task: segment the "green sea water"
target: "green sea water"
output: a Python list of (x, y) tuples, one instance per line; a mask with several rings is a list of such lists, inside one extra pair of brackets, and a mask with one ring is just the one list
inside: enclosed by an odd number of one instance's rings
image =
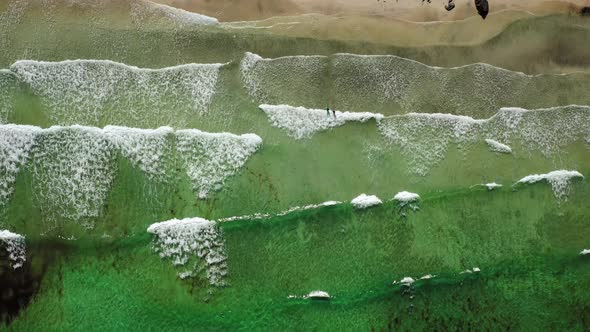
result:
[[(494, 39), (474, 47), (442, 46), (412, 49), (373, 44), (280, 37), (263, 32), (239, 31), (219, 25), (195, 27), (159, 19), (158, 12), (128, 18), (128, 4), (87, 7), (56, 2), (14, 1), (0, 7), (1, 39), (0, 124), (0, 228), (26, 236), (25, 266), (13, 270), (5, 253), (1, 264), (3, 329), (22, 331), (73, 330), (328, 330), (587, 330), (590, 325), (590, 264), (580, 251), (590, 247), (589, 211), (590, 141), (589, 75), (585, 73), (556, 74), (562, 66), (588, 67), (588, 48), (576, 46), (589, 39), (588, 20), (565, 16), (538, 17), (515, 22)], [(185, 269), (158, 255), (156, 237), (145, 230), (155, 222), (198, 217), (217, 222), (212, 228), (223, 243), (228, 273), (223, 288), (211, 285), (204, 270), (185, 280), (178, 276)], [(259, 107), (263, 103), (323, 110), (327, 104), (340, 111), (381, 113), (385, 119), (351, 122), (298, 139), (279, 126)], [(516, 183), (529, 174), (546, 174), (558, 170), (575, 170), (582, 175), (562, 181), (543, 180), (533, 184)], [(384, 204), (359, 210), (348, 202), (361, 193), (378, 195)], [(195, 129), (212, 133), (257, 134), (263, 141), (254, 149), (243, 136), (211, 136), (182, 130)], [(402, 190), (420, 194), (420, 201), (405, 205), (391, 199)], [(511, 146), (512, 153), (494, 153), (484, 139), (493, 139)], [(314, 289), (330, 293), (329, 302), (303, 298)], [(332, 200), (343, 203), (302, 209), (288, 209)], [(313, 128), (313, 123), (289, 120), (286, 125)], [(393, 282), (409, 276), (417, 280), (409, 286)], [(494, 182), (504, 186), (489, 191), (483, 184)], [(266, 213), (225, 222), (222, 218)], [(160, 132), (144, 131), (168, 125)], [(106, 126), (123, 126), (121, 133)], [(478, 267), (480, 272), (460, 273)]]

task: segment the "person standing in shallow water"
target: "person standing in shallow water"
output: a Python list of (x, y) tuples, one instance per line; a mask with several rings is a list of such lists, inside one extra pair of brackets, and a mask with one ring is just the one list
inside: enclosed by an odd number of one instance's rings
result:
[(330, 117), (330, 111), (333, 111), (332, 112), (334, 118), (336, 118), (336, 111), (332, 109), (333, 110), (331, 110), (330, 110), (329, 106), (326, 108), (327, 114), (327, 116)]
[(331, 98), (330, 98), (327, 104), (326, 110), (328, 118), (330, 115), (330, 111), (332, 111), (333, 116), (335, 119), (336, 117), (336, 112), (333, 108), (332, 110), (330, 109), (329, 104)]

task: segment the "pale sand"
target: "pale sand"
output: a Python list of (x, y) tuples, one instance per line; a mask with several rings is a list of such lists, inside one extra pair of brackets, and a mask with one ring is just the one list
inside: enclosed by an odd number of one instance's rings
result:
[(432, 0), (431, 4), (417, 0), (344, 0), (154, 0), (203, 14), (213, 16), (223, 21), (230, 21), (229, 26), (242, 29), (259, 30), (292, 37), (303, 37), (327, 40), (343, 40), (362, 41), (406, 47), (418, 47), (438, 45), (454, 45), (467, 46), (480, 44), (499, 34), (510, 24), (524, 18), (554, 14), (575, 13), (583, 6), (590, 5), (590, 0), (547, 0), (490, 0), (490, 13), (486, 20), (482, 20), (478, 15), (472, 0), (455, 0), (456, 8), (448, 13), (443, 7), (447, 0)]
[[(420, 0), (290, 0), (155, 0), (155, 1), (202, 14), (213, 16), (223, 21), (259, 20), (276, 16), (291, 16), (310, 13), (328, 15), (381, 16), (417, 21), (461, 20), (477, 14), (473, 4), (473, 0), (455, 0), (456, 7), (451, 13), (443, 9), (446, 0), (432, 0), (431, 4), (424, 3)], [(533, 0), (489, 0), (491, 13), (507, 9), (528, 11), (537, 15), (544, 15), (555, 13), (575, 12), (582, 6), (590, 6), (590, 0), (557, 0), (553, 1)]]

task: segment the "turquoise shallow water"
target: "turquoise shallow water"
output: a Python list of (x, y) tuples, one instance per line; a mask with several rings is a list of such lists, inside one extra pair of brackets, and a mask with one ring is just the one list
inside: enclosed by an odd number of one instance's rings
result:
[[(0, 233), (0, 312), (6, 329), (21, 330), (471, 330), (588, 330), (590, 268), (583, 250), (590, 247), (588, 191), (590, 134), (589, 81), (588, 73), (554, 74), (555, 68), (586, 67), (586, 48), (574, 46), (588, 38), (587, 22), (577, 17), (557, 16), (523, 19), (481, 46), (404, 48), (373, 44), (283, 37), (264, 32), (240, 31), (199, 16), (189, 16), (142, 1), (89, 5), (73, 2), (14, 1), (0, 5), (0, 64), (0, 154), (0, 228), (14, 233)], [(363, 210), (350, 202), (361, 193), (379, 196), (383, 203)], [(403, 203), (392, 198), (403, 190), (420, 195), (418, 200)], [(329, 293), (329, 301), (307, 298), (315, 290)], [(327, 104), (338, 112), (325, 115)]]

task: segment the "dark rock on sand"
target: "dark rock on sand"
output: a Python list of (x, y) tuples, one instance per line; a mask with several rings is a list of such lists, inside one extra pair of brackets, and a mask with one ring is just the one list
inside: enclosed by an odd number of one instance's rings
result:
[(443, 7), (448, 11), (450, 11), (454, 9), (455, 7), (454, 0), (449, 0), (448, 4)]
[(489, 5), (487, 0), (474, 0), (475, 4), (475, 5), (480, 16), (484, 19), (486, 18), (489, 12)]

